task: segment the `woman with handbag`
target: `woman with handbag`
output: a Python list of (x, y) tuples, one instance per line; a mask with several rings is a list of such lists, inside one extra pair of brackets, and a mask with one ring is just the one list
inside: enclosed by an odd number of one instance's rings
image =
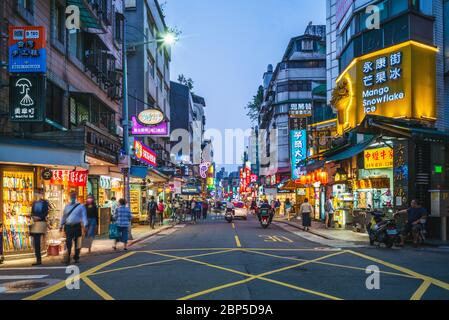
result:
[(313, 213), (313, 209), (314, 210), (312, 206), (309, 202), (307, 198), (305, 198), (304, 201), (305, 202), (301, 204), (300, 208), (300, 212), (302, 215), (302, 223), (305, 231), (309, 231), (311, 226), (311, 214)]
[(48, 201), (44, 199), (44, 194), (41, 190), (36, 193), (38, 200), (34, 201), (32, 205), (32, 210), (31, 214), (32, 224), (30, 227), (30, 234), (33, 240), (34, 249), (35, 253), (36, 261), (32, 266), (37, 266), (42, 264), (41, 250), (41, 246), (42, 236), (46, 233), (47, 229), (47, 218), (49, 210), (49, 205)]

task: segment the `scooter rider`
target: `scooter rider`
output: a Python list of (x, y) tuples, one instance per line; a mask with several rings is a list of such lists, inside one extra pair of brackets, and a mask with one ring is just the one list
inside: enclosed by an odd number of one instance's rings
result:
[(263, 209), (267, 209), (269, 210), (270, 218), (270, 223), (271, 223), (273, 216), (273, 212), (272, 208), (269, 203), (268, 200), (264, 200), (262, 206), (261, 204), (260, 210), (257, 211), (257, 215), (260, 223), (261, 221), (261, 210)]
[(405, 214), (407, 214), (407, 221), (404, 227), (401, 237), (401, 241), (400, 246), (404, 246), (405, 239), (411, 231), (412, 232), (414, 245), (417, 246), (418, 242), (418, 234), (422, 227), (421, 223), (421, 219), (427, 217), (427, 211), (423, 207), (419, 205), (418, 200), (411, 200), (411, 206), (409, 209), (398, 211), (394, 216)]

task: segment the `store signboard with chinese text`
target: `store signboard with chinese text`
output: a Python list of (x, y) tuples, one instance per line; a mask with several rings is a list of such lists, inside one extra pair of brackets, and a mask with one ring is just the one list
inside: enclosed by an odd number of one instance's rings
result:
[(431, 120), (436, 118), (436, 48), (412, 41), (408, 41), (355, 59), (337, 79), (337, 85), (332, 94), (332, 104), (337, 110), (337, 128), (339, 134), (357, 126), (362, 122), (366, 115), (375, 115), (393, 118), (411, 118), (421, 120)]
[(86, 187), (87, 183), (88, 171), (83, 171), (63, 170), (52, 170), (52, 175), (50, 183), (54, 185), (67, 185), (70, 187)]
[(9, 87), (10, 97), (10, 120), (16, 122), (43, 122), (45, 117), (46, 95), (46, 80), (45, 75), (33, 73), (22, 74), (12, 74), (10, 77)]
[(168, 123), (164, 121), (156, 125), (143, 125), (138, 122), (136, 118), (133, 115), (132, 120), (132, 135), (139, 136), (145, 136), (168, 137), (169, 133), (168, 127)]
[(312, 103), (310, 102), (304, 102), (300, 103), (294, 103), (290, 104), (289, 112), (289, 116), (292, 117), (305, 117), (312, 116)]
[(8, 69), (10, 73), (46, 73), (46, 32), (44, 27), (40, 26), (9, 26), (9, 60)]
[(135, 139), (134, 144), (135, 156), (140, 160), (154, 167), (157, 167), (156, 154), (154, 151), (147, 146), (141, 142)]
[(291, 179), (295, 180), (299, 178), (301, 174), (301, 168), (297, 165), (306, 158), (307, 154), (307, 130), (292, 130), (290, 131), (291, 163)]
[(394, 153), (393, 149), (388, 147), (371, 149), (364, 151), (364, 168), (367, 169), (393, 168)]

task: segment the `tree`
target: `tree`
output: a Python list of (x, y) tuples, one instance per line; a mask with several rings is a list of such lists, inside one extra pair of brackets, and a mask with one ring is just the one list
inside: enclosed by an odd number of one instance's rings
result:
[(259, 86), (256, 96), (255, 94), (250, 102), (249, 101), (245, 108), (247, 111), (247, 115), (250, 119), (252, 123), (254, 123), (258, 121), (259, 115), (263, 101), (263, 96), (264, 90), (263, 86)]
[(193, 82), (192, 78), (187, 78), (182, 74), (178, 76), (178, 82), (188, 87), (191, 92), (193, 93), (194, 84), (194, 80)]

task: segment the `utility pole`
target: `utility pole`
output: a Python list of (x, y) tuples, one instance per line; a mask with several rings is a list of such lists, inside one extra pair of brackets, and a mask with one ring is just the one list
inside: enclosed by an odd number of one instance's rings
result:
[[(122, 115), (123, 121), (122, 120), (123, 132), (123, 145), (125, 157), (128, 159), (128, 163), (130, 166), (130, 157), (129, 134), (129, 121), (128, 98), (127, 71), (127, 55), (126, 32), (126, 18), (123, 24), (122, 58), (123, 78), (122, 90), (123, 92)], [(129, 205), (130, 202), (130, 195), (129, 172), (129, 166), (123, 171), (124, 179), (125, 199)]]

